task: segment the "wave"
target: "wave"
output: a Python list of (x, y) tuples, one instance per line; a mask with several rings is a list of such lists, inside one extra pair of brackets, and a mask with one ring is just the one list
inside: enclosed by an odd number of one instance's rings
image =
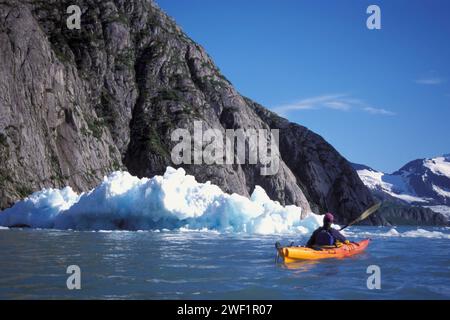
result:
[(365, 232), (360, 229), (353, 231), (346, 231), (345, 234), (347, 236), (370, 237), (394, 237), (415, 238), (446, 239), (450, 239), (450, 234), (444, 233), (445, 232), (427, 230), (420, 228), (415, 229), (417, 230), (409, 230), (404, 232), (400, 232), (395, 229), (396, 228), (392, 228), (386, 232), (379, 231), (371, 232)]
[(36, 192), (0, 213), (0, 225), (5, 227), (21, 225), (26, 225), (34, 228), (71, 230), (154, 230), (169, 229), (210, 230), (264, 234), (272, 234), (294, 232), (306, 234), (311, 232), (321, 224), (320, 216), (310, 213), (301, 220), (301, 208), (293, 205), (283, 206), (277, 201), (272, 201), (261, 187), (256, 186), (250, 199), (240, 195), (224, 193), (219, 187), (208, 182), (199, 184), (192, 175), (187, 175), (183, 168), (176, 169), (168, 167), (164, 175), (140, 179), (126, 172), (118, 171), (104, 178), (103, 182), (91, 191), (79, 195), (69, 187), (61, 189), (46, 189)]

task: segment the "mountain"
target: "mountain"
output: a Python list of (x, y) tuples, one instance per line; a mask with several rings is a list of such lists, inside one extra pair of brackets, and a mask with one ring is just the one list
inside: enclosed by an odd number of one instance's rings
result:
[[(190, 39), (152, 0), (80, 0), (76, 2), (82, 12), (80, 30), (66, 28), (67, 8), (75, 3), (68, 0), (33, 1), (29, 0), (0, 1), (0, 208), (5, 208), (34, 191), (44, 188), (70, 186), (76, 191), (86, 191), (98, 184), (106, 174), (116, 170), (126, 170), (140, 178), (163, 174), (167, 166), (173, 166), (170, 154), (176, 143), (171, 140), (171, 133), (179, 127), (193, 132), (194, 121), (201, 121), (204, 129), (215, 129), (222, 133), (227, 129), (279, 129), (280, 145), (279, 169), (275, 175), (264, 176), (260, 174), (261, 165), (239, 164), (210, 165), (188, 164), (181, 166), (200, 182), (210, 181), (229, 193), (234, 192), (248, 197), (258, 184), (263, 187), (271, 198), (283, 204), (294, 204), (303, 208), (304, 215), (311, 210), (320, 213), (331, 211), (335, 213), (339, 222), (348, 222), (374, 202), (372, 196), (348, 161), (320, 136), (300, 125), (290, 122), (240, 94), (222, 74), (202, 47)], [(380, 219), (373, 218), (367, 223), (381, 223)]]
[(378, 190), (390, 196), (411, 204), (446, 205), (450, 205), (450, 155), (443, 156), (427, 159), (419, 159), (409, 162), (400, 169), (391, 174), (384, 173), (362, 165), (353, 164), (363, 182), (372, 190)]
[(449, 154), (444, 156), (427, 159), (422, 159), (411, 161), (399, 170), (393, 173), (393, 175), (402, 177), (411, 192), (430, 204), (445, 205), (450, 205), (450, 158)]
[(398, 170), (391, 174), (378, 171), (366, 166), (358, 164), (353, 164), (353, 166), (366, 186), (370, 188), (375, 197), (402, 205), (417, 207), (427, 208), (450, 217), (450, 155), (445, 155), (434, 158), (420, 159), (411, 161)]

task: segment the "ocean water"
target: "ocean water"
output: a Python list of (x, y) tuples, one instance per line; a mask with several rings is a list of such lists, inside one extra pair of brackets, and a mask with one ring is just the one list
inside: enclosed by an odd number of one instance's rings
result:
[[(306, 235), (256, 235), (202, 231), (131, 231), (91, 232), (0, 228), (0, 299), (450, 299), (450, 228), (412, 228), (358, 227), (347, 230), (347, 235), (353, 240), (369, 237), (373, 240), (366, 252), (357, 256), (339, 260), (325, 260), (318, 262), (300, 262), (287, 265), (275, 262), (274, 242), (278, 240), (286, 244), (292, 241), (299, 245), (306, 241)], [(68, 290), (66, 284), (69, 275), (65, 271), (69, 265), (78, 265), (81, 270), (81, 290)], [(381, 269), (381, 289), (368, 290), (367, 285), (367, 267), (375, 264)]]

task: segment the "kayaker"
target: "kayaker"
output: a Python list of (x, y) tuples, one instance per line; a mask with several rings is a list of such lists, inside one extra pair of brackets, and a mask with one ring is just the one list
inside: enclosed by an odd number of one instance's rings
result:
[(335, 245), (340, 242), (341, 243), (348, 243), (349, 241), (337, 230), (332, 228), (331, 226), (334, 221), (334, 216), (330, 213), (326, 213), (323, 220), (323, 226), (315, 230), (307, 243), (307, 247), (323, 246), (328, 245)]

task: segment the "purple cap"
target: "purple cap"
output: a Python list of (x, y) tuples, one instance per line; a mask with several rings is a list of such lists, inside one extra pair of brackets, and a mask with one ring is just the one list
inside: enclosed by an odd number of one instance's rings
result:
[(332, 213), (326, 213), (324, 216), (323, 222), (325, 223), (323, 224), (332, 223), (334, 222), (334, 217)]

